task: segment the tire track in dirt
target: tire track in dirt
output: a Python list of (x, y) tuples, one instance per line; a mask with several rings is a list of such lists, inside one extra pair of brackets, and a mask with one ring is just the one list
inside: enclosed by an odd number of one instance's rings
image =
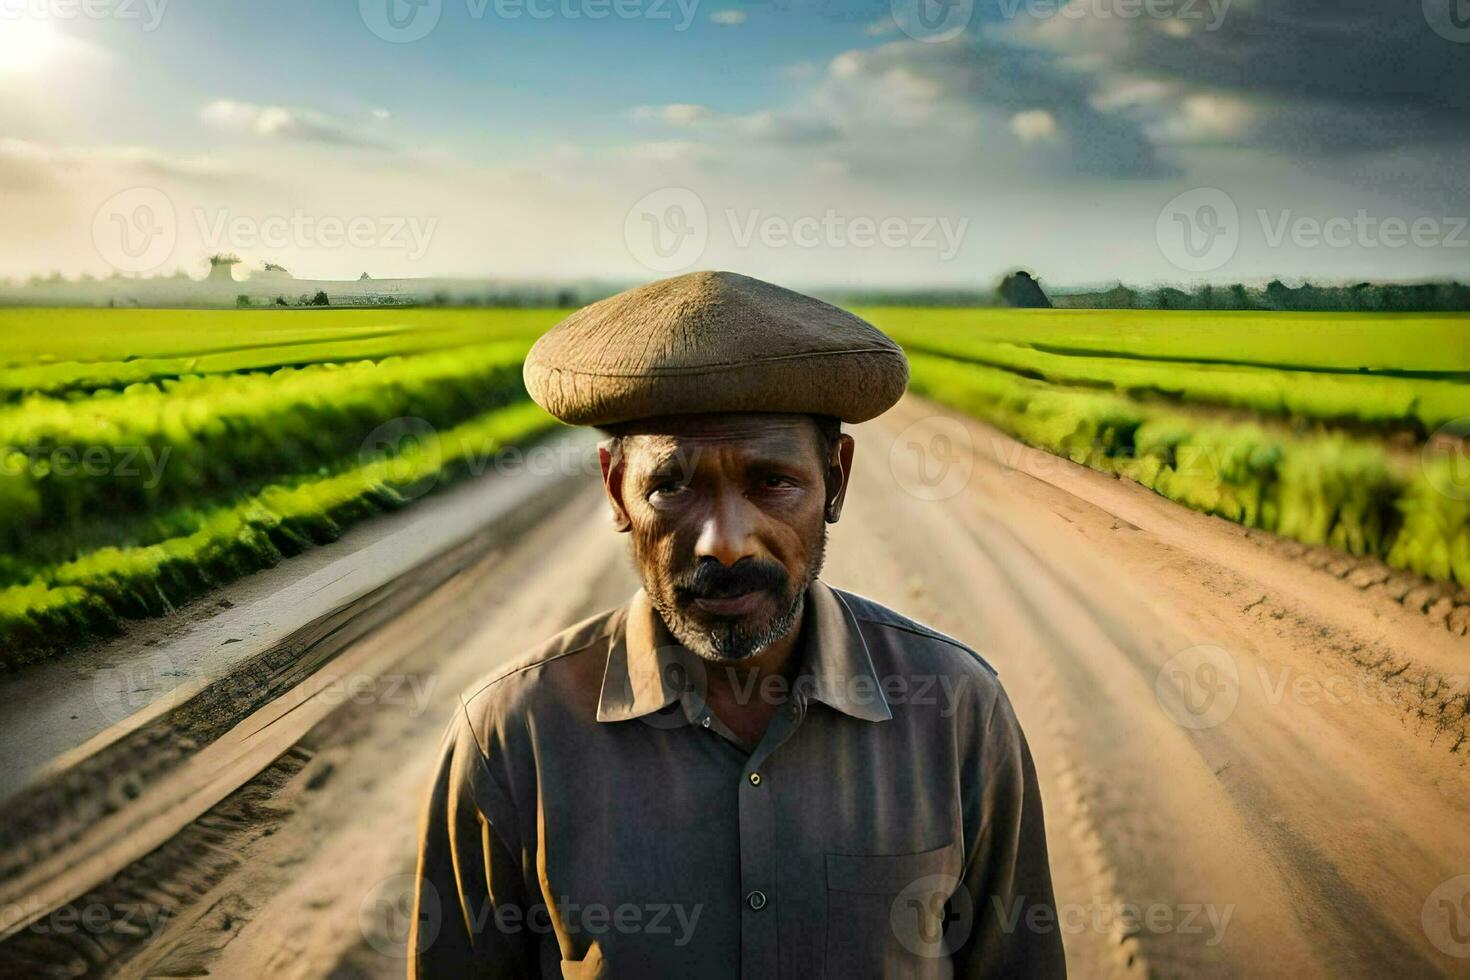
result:
[[(1343, 581), (1298, 565), (1257, 565), (1241, 557), (1271, 551), (1141, 490), (1142, 498), (1110, 480), (1099, 498), (1082, 473), (1063, 489), (976, 452), (963, 487), (939, 500), (899, 440), (953, 431), (954, 416), (909, 398), (888, 416), (856, 428), (857, 465), (842, 522), (832, 528), (826, 577), (968, 642), (995, 664), (1026, 727), (1041, 776), (1059, 901), (1077, 914), (1064, 934), (1074, 977), (1451, 973), (1457, 964), (1431, 949), (1419, 924), (1421, 904), (1437, 882), (1470, 870), (1470, 780), (1458, 760), (1418, 732), (1398, 704), (1308, 702), (1291, 695), (1291, 682), (1364, 669), (1326, 643), (1411, 651), (1447, 669), (1464, 650), (1386, 596), (1337, 613)], [(584, 492), (474, 572), (473, 608), (409, 624), (401, 672), (435, 680), (431, 698), (413, 712), (377, 704), (346, 706), (304, 740), (250, 818), (214, 823), (213, 856), (239, 848), (159, 936), (122, 966), (121, 976), (401, 977), (404, 964), (392, 882), (411, 871), (418, 808), (441, 730), (459, 690), (492, 667), (583, 616), (622, 602), (636, 585), (623, 537), (611, 532), (595, 479)], [(1240, 672), (1233, 712), (1213, 727), (1185, 728), (1166, 712), (1156, 682), (1174, 655), (1200, 643), (1227, 648)], [(1171, 922), (1127, 921), (1126, 907), (1172, 911)], [(1231, 912), (1222, 930), (1198, 912), (1185, 928), (1191, 905)]]
[(309, 762), (271, 801), (280, 816), (269, 837), (252, 842), (245, 860), (196, 902), (156, 940), (115, 973), (118, 977), (193, 976), (312, 978), (327, 976), (402, 977), (407, 881), (414, 870), (417, 821), (428, 774), (432, 772), (440, 736), (461, 690), (485, 673), (568, 624), (625, 600), (636, 584), (591, 490), (490, 559), (470, 597), (479, 605), (417, 625), (423, 632), (395, 671), (421, 680), (432, 695), (417, 704), (348, 704), (310, 734), (297, 749)]
[[(1045, 649), (1056, 641), (1007, 570), (958, 527), (944, 503), (921, 500), (903, 491), (888, 464), (892, 435), (874, 426), (858, 430), (858, 459), (843, 522), (834, 529), (827, 579), (888, 604), (972, 645), (997, 668), (1025, 724), (1041, 777), (1047, 785), (1048, 826), (1053, 872), (1060, 901), (1080, 911), (1115, 909), (1123, 902), (1115, 887), (1115, 874), (1095, 823), (1096, 797), (1088, 788), (1088, 777), (1073, 759), (1064, 704), (1072, 699), (1058, 689), (1064, 681), (1052, 668)], [(1070, 967), (1077, 977), (1124, 977), (1147, 975), (1147, 965), (1137, 940), (1122, 929), (1116, 919), (1098, 920), (1087, 914), (1085, 927), (1064, 932)], [(902, 476), (913, 487), (912, 472)]]
[[(1451, 667), (1470, 653), (1424, 621), (1387, 604), (1366, 608), (1340, 580), (1321, 586), (1303, 566), (1257, 564), (1258, 545), (1147, 492), (1060, 461), (1068, 487), (1089, 490), (1090, 477), (1101, 487), (1098, 497), (1078, 497), (1003, 463), (1018, 456), (983, 452), (1005, 441), (997, 432), (913, 398), (871, 427), (931, 447), (937, 433), (954, 440), (958, 424), (977, 447), (964, 491), (942, 501), (953, 534), (964, 528), (1030, 607), (1030, 627), (1048, 638), (1028, 646), (1054, 665), (1085, 785), (1122, 892), (1136, 903), (1197, 897), (1235, 909), (1226, 940), (1208, 949), (1177, 934), (1146, 929), (1140, 936), (1150, 966), (1166, 976), (1248, 972), (1374, 975), (1391, 968), (1421, 975), (1455, 972), (1456, 963), (1427, 942), (1420, 908), (1436, 885), (1470, 869), (1470, 845), (1463, 834), (1470, 798), (1465, 769), (1393, 699), (1321, 698), (1321, 680), (1372, 684), (1375, 648), (1398, 657), (1429, 656), (1434, 667)], [(1166, 716), (1154, 683), (1172, 656), (1201, 643), (1227, 646), (1240, 675), (1233, 712), (1212, 726), (1182, 727)], [(1014, 670), (1001, 670), (1024, 721), (1034, 700)], [(1047, 789), (1064, 798), (1078, 779), (1056, 777)], [(1299, 681), (1311, 681), (1316, 696), (1299, 698), (1293, 693)]]

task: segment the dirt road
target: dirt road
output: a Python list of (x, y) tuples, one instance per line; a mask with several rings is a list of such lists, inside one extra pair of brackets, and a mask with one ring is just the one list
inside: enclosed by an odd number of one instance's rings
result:
[[(1143, 490), (1024, 449), (981, 426), (909, 398), (883, 419), (857, 428), (858, 462), (843, 519), (833, 530), (825, 579), (893, 606), (975, 646), (999, 669), (1026, 728), (1041, 772), (1062, 921), (1074, 976), (1463, 974), (1470, 961), (1470, 869), (1470, 773), (1465, 766), (1463, 681), (1470, 645), (1388, 599), (1288, 559), (1221, 522), (1183, 511)], [(346, 704), (295, 750), (116, 888), (163, 895), (183, 910), (120, 969), (123, 976), (399, 976), (416, 815), (427, 771), (458, 688), (563, 625), (624, 600), (636, 585), (621, 537), (611, 531), (597, 488), (591, 485), (563, 509), (473, 568), (381, 638), (403, 649), (398, 688)]]

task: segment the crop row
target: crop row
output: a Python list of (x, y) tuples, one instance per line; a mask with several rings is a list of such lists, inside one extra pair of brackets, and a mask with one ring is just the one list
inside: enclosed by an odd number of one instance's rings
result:
[(1065, 310), (872, 307), (856, 310), (905, 345), (934, 337), (952, 336), (1010, 343), (1058, 353), (1171, 362), (1252, 366), (1309, 371), (1397, 374), (1464, 380), (1470, 376), (1470, 320), (1465, 314), (1403, 314), (1124, 310)]
[(202, 512), (187, 522), (196, 529), (190, 533), (143, 546), (101, 548), (38, 572), (30, 581), (0, 589), (0, 670), (50, 656), (86, 637), (117, 631), (122, 620), (160, 614), (185, 600), (277, 562), (314, 544), (336, 539), (348, 524), (412, 498), (430, 481), (446, 479), (508, 445), (524, 444), (549, 428), (554, 421), (529, 401), (500, 408), (442, 432), (423, 431), (417, 439), (401, 444), (399, 452), (384, 455), (340, 473), (273, 485), (228, 505)]
[(319, 364), (254, 373), (189, 377), (133, 386), (80, 400), (33, 396), (0, 410), (0, 550), (12, 555), (24, 552), (24, 539), (53, 544), (56, 532), (84, 526), (101, 515), (155, 514), (254, 489), (282, 476), (322, 472), (373, 449), (373, 434), (385, 421), (410, 415), (442, 428), (525, 397), (520, 375), (525, 343), (504, 342), (406, 357), (347, 364)]
[(1357, 555), (1380, 556), (1392, 566), (1470, 586), (1470, 496), (1459, 493), (1449, 458), (1421, 461), (1397, 456), (1379, 443), (1357, 439), (1340, 432), (1301, 436), (1270, 425), (1207, 419), (1111, 392), (1055, 385), (969, 362), (912, 352), (912, 390), (985, 420), (1027, 443), (1103, 471), (1127, 477), (1183, 505), (1308, 544), (1333, 546)]
[(1193, 402), (1241, 408), (1265, 414), (1326, 421), (1410, 425), (1426, 434), (1452, 421), (1470, 415), (1470, 384), (1447, 380), (1277, 369), (1243, 365), (1180, 363), (1130, 358), (1054, 353), (1018, 344), (980, 339), (963, 333), (906, 338), (907, 349), (965, 360), (1060, 384), (1104, 388), (1127, 394), (1151, 393)]
[(325, 310), (285, 314), (275, 311), (0, 309), (0, 403), (17, 401), (28, 394), (73, 395), (173, 377), (266, 370), (315, 363), (373, 360), (508, 340), (531, 341), (564, 314), (548, 309), (477, 311), (429, 309), (359, 310)]

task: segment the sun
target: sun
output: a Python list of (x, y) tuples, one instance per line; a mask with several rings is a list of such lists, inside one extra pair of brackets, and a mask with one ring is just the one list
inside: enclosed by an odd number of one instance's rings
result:
[(22, 16), (18, 18), (0, 17), (0, 76), (32, 74), (50, 65), (67, 48), (68, 40), (51, 22), (30, 19)]

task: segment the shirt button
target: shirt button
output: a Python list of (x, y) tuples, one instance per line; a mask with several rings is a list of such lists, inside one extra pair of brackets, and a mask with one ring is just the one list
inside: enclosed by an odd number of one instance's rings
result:
[(757, 772), (753, 772), (749, 774), (749, 783), (754, 786), (759, 786), (762, 781), (761, 775)]
[(747, 902), (750, 908), (758, 911), (765, 907), (767, 899), (764, 893), (759, 890), (753, 890), (747, 897)]
[(702, 727), (709, 728), (711, 724), (711, 720), (709, 716), (704, 716), (701, 721)]

